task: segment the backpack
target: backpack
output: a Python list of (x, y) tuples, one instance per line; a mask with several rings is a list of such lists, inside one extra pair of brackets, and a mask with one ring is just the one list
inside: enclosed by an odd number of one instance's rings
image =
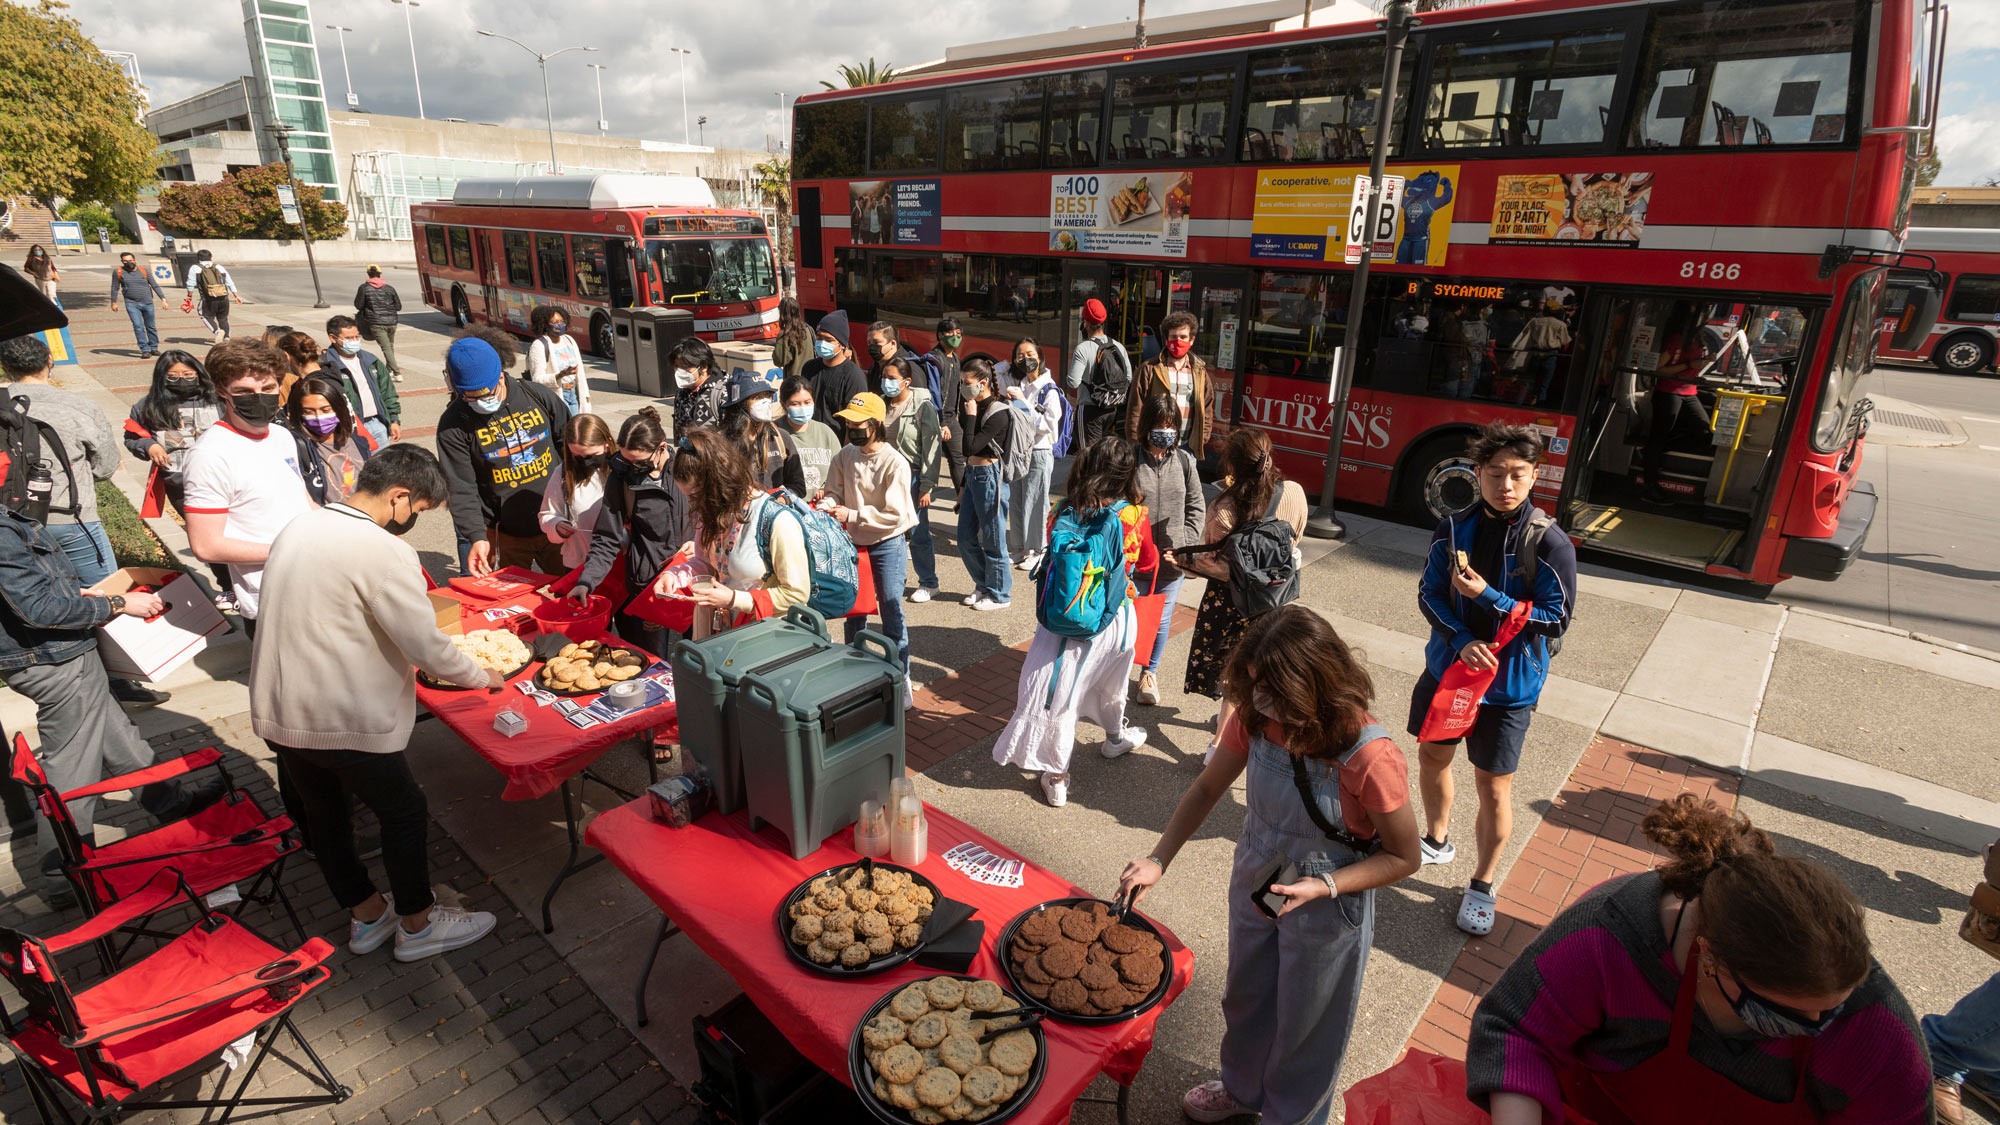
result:
[(1299, 597), (1300, 577), (1294, 551), (1294, 533), (1291, 524), (1276, 515), (1283, 492), (1280, 484), (1262, 517), (1237, 524), (1216, 544), (1182, 549), (1183, 554), (1220, 553), (1231, 572), (1226, 586), (1233, 605), (1247, 620), (1295, 601)]
[(844, 617), (853, 610), (858, 591), (858, 551), (838, 521), (782, 487), (767, 492), (768, 502), (759, 510), (755, 532), (758, 552), (766, 567), (770, 565), (772, 528), (780, 513), (787, 512), (800, 521), (809, 557), (812, 576), (808, 605), (829, 620)]
[[(50, 510), (73, 516), (80, 513), (81, 507), (74, 469), (58, 435), (47, 423), (29, 416), (30, 400), (12, 395), (6, 386), (0, 384), (0, 506), (45, 523)], [(47, 508), (48, 493), (30, 487), (30, 475), (38, 468), (58, 468), (67, 476), (71, 504), (61, 509)], [(44, 457), (44, 443), (53, 454), (52, 460)]]
[(1062, 458), (1069, 455), (1073, 447), (1075, 430), (1074, 416), (1075, 412), (1052, 380), (1037, 397), (1036, 405), (1038, 409), (1045, 402), (1048, 395), (1052, 393), (1057, 394), (1060, 410), (1060, 417), (1051, 450), (1053, 458)]
[(210, 298), (225, 297), (228, 293), (228, 285), (219, 268), (211, 264), (200, 267), (199, 278), (203, 295)]
[[(1004, 454), (1000, 462), (1002, 482), (1012, 482), (1024, 478), (1027, 474), (1031, 458), (1037, 426), (1027, 412), (1015, 410)], [(1013, 406), (1002, 404), (1001, 409), (1014, 410)]]
[[(925, 369), (927, 386), (932, 403), (943, 403), (943, 383), (941, 369), (933, 353), (926, 353), (913, 359)], [(904, 358), (911, 358), (907, 352)]]
[[(1107, 337), (1099, 346), (1092, 368), (1092, 377), (1085, 380), (1085, 388), (1090, 406), (1101, 408), (1114, 407), (1126, 403), (1132, 378), (1129, 356), (1120, 343)], [(1117, 361), (1112, 364), (1106, 364), (1107, 354)], [(1115, 378), (1109, 374), (1114, 367), (1118, 370)]]
[(1037, 583), (1036, 614), (1038, 622), (1052, 633), (1071, 638), (1092, 638), (1113, 624), (1128, 595), (1124, 555), (1125, 526), (1118, 513), (1127, 505), (1122, 501), (1086, 517), (1067, 504), (1059, 512), (1050, 531), (1048, 547), (1035, 575)]
[[(1539, 508), (1533, 507), (1516, 549), (1516, 567), (1514, 572), (1522, 581), (1530, 597), (1534, 588), (1534, 578), (1539, 565), (1539, 546), (1544, 537), (1555, 524), (1553, 517)], [(1563, 637), (1545, 637), (1548, 657), (1552, 657), (1560, 651)]]

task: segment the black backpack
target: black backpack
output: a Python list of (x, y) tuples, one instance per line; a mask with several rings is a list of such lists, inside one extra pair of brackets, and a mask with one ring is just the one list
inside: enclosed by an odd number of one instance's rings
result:
[(1283, 495), (1282, 484), (1275, 490), (1263, 516), (1237, 524), (1215, 544), (1183, 549), (1181, 554), (1220, 553), (1230, 570), (1227, 588), (1233, 605), (1247, 620), (1295, 601), (1299, 597), (1300, 576), (1295, 554), (1294, 530), (1289, 522), (1276, 516)]
[[(1554, 519), (1547, 513), (1538, 508), (1532, 508), (1516, 549), (1516, 572), (1532, 597), (1536, 572), (1539, 566), (1539, 546), (1545, 536), (1555, 525)], [(1562, 647), (1562, 636), (1546, 637), (1548, 656), (1552, 658)]]
[[(4, 386), (0, 386), (0, 506), (43, 522), (51, 511), (74, 516), (80, 513), (81, 507), (74, 470), (58, 435), (48, 424), (29, 415), (29, 401), (15, 396)], [(48, 509), (46, 491), (30, 489), (30, 476), (38, 468), (48, 471), (60, 469), (67, 477), (71, 502), (66, 508)], [(53, 453), (53, 466), (44, 456), (44, 445)]]
[(1103, 408), (1121, 405), (1126, 402), (1132, 379), (1129, 357), (1118, 342), (1107, 337), (1099, 347), (1092, 364), (1091, 377), (1085, 380), (1085, 390), (1089, 404), (1094, 407)]

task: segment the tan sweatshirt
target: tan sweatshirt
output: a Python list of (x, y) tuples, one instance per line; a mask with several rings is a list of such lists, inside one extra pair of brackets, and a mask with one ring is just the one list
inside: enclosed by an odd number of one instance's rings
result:
[(437, 628), (415, 549), (353, 508), (336, 504), (295, 517), (273, 541), (265, 568), (250, 676), (252, 728), (257, 737), (288, 747), (390, 753), (406, 749), (415, 718), (414, 668), (455, 683), (484, 683), (484, 672)]
[(872, 454), (855, 445), (844, 445), (830, 463), (824, 488), (830, 499), (853, 511), (845, 527), (856, 546), (866, 547), (913, 529), (919, 516), (911, 490), (911, 465), (890, 443), (882, 442)]

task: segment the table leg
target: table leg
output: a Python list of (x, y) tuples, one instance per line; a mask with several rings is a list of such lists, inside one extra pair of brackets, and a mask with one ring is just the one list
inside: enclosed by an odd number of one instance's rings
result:
[(545, 934), (553, 933), (554, 928), (551, 909), (553, 899), (564, 881), (576, 871), (589, 864), (578, 864), (581, 842), (577, 817), (575, 796), (572, 790), (573, 778), (567, 778), (560, 784), (569, 847), (567, 859), (549, 886), (542, 901), (542, 917)]
[(1119, 1083), (1116, 1099), (1109, 1099), (1098, 1097), (1080, 1097), (1075, 1100), (1079, 1103), (1109, 1104), (1115, 1107), (1118, 1125), (1130, 1125), (1129, 1110), (1130, 1087)]
[(646, 1003), (646, 991), (650, 975), (656, 961), (659, 948), (670, 937), (680, 932), (671, 920), (663, 914), (650, 945), (635, 988), (635, 1003), (638, 1027), (646, 1027), (649, 1021)]

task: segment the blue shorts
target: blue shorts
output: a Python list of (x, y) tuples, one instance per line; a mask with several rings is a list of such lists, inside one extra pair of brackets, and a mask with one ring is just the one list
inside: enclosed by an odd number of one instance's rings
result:
[[(1472, 727), (1462, 738), (1466, 745), (1468, 760), (1477, 768), (1494, 775), (1510, 775), (1517, 770), (1525, 737), (1534, 708), (1533, 704), (1511, 707), (1482, 704)], [(1438, 680), (1427, 671), (1418, 680), (1412, 694), (1407, 730), (1412, 737), (1418, 737), (1438, 685)], [(1461, 740), (1455, 739), (1447, 744), (1455, 746)]]

